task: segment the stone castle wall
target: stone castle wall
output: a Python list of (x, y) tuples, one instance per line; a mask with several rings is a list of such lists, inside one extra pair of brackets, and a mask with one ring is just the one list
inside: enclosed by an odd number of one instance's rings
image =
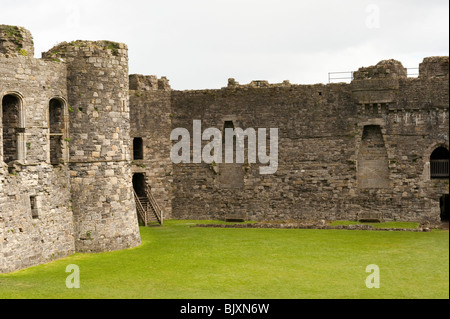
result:
[[(430, 154), (439, 146), (448, 147), (448, 57), (424, 58), (418, 78), (407, 78), (405, 68), (396, 60), (385, 60), (375, 66), (358, 69), (351, 84), (307, 85), (291, 85), (288, 81), (278, 84), (270, 84), (266, 81), (255, 81), (244, 86), (230, 78), (228, 87), (217, 90), (173, 91), (164, 93), (165, 108), (158, 108), (160, 97), (146, 94), (142, 84), (133, 91), (131, 121), (138, 124), (136, 135), (143, 129), (153, 134), (164, 146), (153, 150), (149, 157), (168, 158), (167, 126), (161, 127), (159, 123), (168, 123), (167, 113), (171, 112), (172, 128), (186, 128), (190, 131), (192, 148), (193, 120), (201, 120), (203, 130), (212, 127), (223, 131), (227, 122), (242, 129), (279, 128), (279, 170), (274, 175), (260, 175), (259, 170), (260, 164), (173, 164), (172, 183), (166, 190), (172, 197), (172, 217), (182, 219), (223, 219), (230, 215), (240, 215), (253, 220), (276, 219), (355, 219), (363, 213), (378, 213), (388, 220), (425, 220), (436, 222), (440, 219), (439, 197), (448, 193), (448, 180), (431, 180), (429, 172)], [(148, 173), (151, 177), (154, 173), (151, 168)], [(160, 117), (162, 109), (167, 111)], [(210, 141), (202, 141), (204, 146)]]
[[(63, 64), (51, 61), (37, 60), (25, 53), (25, 48), (30, 55), (33, 51), (30, 46), (32, 42), (31, 35), (22, 28), (0, 26), (0, 34), (16, 31), (14, 41), (3, 41), (0, 47), (0, 100), (2, 104), (0, 110), (0, 144), (0, 272), (8, 272), (45, 262), (75, 253), (74, 244), (69, 172), (65, 165), (51, 165), (49, 147), (49, 103), (51, 99), (67, 97), (66, 69)], [(3, 143), (5, 138), (11, 138), (11, 143)], [(13, 104), (7, 103), (8, 99), (13, 100)], [(63, 149), (65, 145), (59, 145)]]
[(170, 137), (172, 126), (171, 90), (166, 78), (158, 79), (153, 76), (132, 75), (130, 78), (130, 118), (133, 119), (131, 125), (131, 139), (137, 138), (141, 138), (143, 143), (142, 148), (142, 155), (141, 159), (133, 157), (132, 164), (132, 170), (133, 174), (143, 174), (147, 184), (151, 187), (152, 192), (157, 199), (159, 205), (163, 211), (165, 218), (171, 218), (172, 214), (172, 163), (170, 159), (171, 142)]
[[(448, 57), (429, 57), (422, 61), (419, 78), (408, 78), (405, 68), (396, 60), (387, 60), (355, 72), (352, 83), (295, 85), (285, 81), (279, 85), (257, 80), (243, 86), (231, 78), (227, 87), (216, 90), (177, 91), (171, 89), (167, 79), (154, 76), (128, 75), (128, 50), (125, 44), (107, 41), (79, 41), (61, 43), (35, 60), (32, 36), (25, 28), (0, 25), (0, 273), (13, 271), (79, 252), (101, 252), (137, 246), (141, 243), (133, 191), (133, 176), (143, 178), (150, 187), (166, 218), (183, 219), (222, 219), (238, 215), (250, 220), (326, 219), (356, 219), (364, 213), (375, 213), (387, 220), (422, 221), (438, 222), (440, 218), (440, 197), (449, 192), (448, 179), (432, 179), (430, 172), (430, 156), (437, 148), (449, 149), (449, 118)], [(172, 163), (170, 153), (175, 142), (170, 139), (173, 128), (185, 128), (191, 133), (190, 148), (194, 147), (192, 123), (201, 120), (201, 132), (208, 128), (218, 128), (267, 129), (266, 144), (269, 153), (270, 128), (278, 129), (278, 166), (275, 174), (261, 175), (260, 168), (268, 165), (247, 160), (242, 163)]]
[(127, 47), (122, 44), (105, 41), (94, 42), (82, 41), (61, 44), (43, 54), (43, 59), (35, 59), (31, 34), (24, 28), (0, 25), (0, 32), (0, 120), (0, 273), (9, 272), (46, 262), (78, 252), (100, 252), (133, 247), (140, 244), (140, 238), (131, 183), (128, 64)]
[[(277, 172), (272, 175), (261, 175), (259, 169), (262, 164), (218, 164), (218, 168), (214, 170), (209, 165), (187, 164), (174, 164), (174, 192), (173, 209), (177, 218), (188, 218), (196, 216), (201, 219), (208, 218), (224, 219), (227, 215), (236, 214), (244, 215), (253, 220), (269, 219), (324, 218), (324, 214), (336, 205), (341, 205), (341, 198), (352, 189), (354, 166), (346, 160), (351, 156), (352, 142), (351, 136), (354, 132), (354, 126), (347, 126), (354, 113), (354, 108), (350, 103), (351, 92), (347, 86), (338, 84), (330, 86), (244, 87), (229, 87), (218, 91), (174, 92), (173, 97), (174, 127), (192, 127), (192, 119), (201, 119), (204, 129), (210, 127), (223, 128), (225, 121), (232, 121), (234, 126), (244, 129), (279, 128), (279, 159)], [(334, 215), (339, 215), (339, 211), (335, 211)]]

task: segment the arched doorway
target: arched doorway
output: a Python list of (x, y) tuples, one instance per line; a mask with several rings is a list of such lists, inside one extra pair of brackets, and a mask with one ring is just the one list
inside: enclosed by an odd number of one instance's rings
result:
[(139, 221), (140, 225), (147, 226), (150, 219), (149, 213), (151, 208), (150, 200), (147, 193), (147, 189), (148, 185), (146, 184), (145, 173), (134, 173), (132, 181), (134, 190), (137, 196), (135, 199), (136, 201), (136, 208)]

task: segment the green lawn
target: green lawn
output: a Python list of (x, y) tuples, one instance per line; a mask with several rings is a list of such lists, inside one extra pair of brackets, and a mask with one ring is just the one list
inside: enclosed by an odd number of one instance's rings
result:
[[(449, 298), (449, 231), (409, 232), (335, 230), (263, 229), (201, 228), (189, 227), (198, 221), (167, 221), (163, 227), (140, 228), (143, 244), (139, 247), (124, 251), (96, 254), (78, 254), (47, 264), (5, 275), (0, 275), (0, 298), (94, 298), (209, 299), (283, 299), (394, 298)], [(81, 289), (67, 289), (65, 283), (68, 274), (65, 270), (68, 264), (77, 264), (80, 270)], [(368, 264), (377, 264), (380, 269), (380, 288), (368, 289), (365, 284)]]

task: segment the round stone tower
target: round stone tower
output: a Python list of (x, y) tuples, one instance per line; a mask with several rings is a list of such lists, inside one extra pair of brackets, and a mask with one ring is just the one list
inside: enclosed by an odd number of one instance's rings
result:
[(128, 94), (129, 83), (128, 70), (128, 50), (125, 44), (106, 41), (76, 41), (69, 43), (62, 43), (43, 54), (43, 58), (67, 63), (67, 79), (69, 111), (69, 128), (70, 172), (75, 231), (76, 250), (80, 252), (98, 252), (122, 249), (140, 245), (140, 236), (132, 186), (130, 147), (129, 99)]

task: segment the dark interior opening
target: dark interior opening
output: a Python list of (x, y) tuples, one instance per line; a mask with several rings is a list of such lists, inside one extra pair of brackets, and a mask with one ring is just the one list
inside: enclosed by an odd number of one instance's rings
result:
[(143, 160), (143, 139), (139, 137), (133, 139), (133, 159), (136, 160)]
[[(234, 125), (233, 121), (225, 121), (222, 135), (222, 142), (224, 146), (226, 142), (226, 129), (229, 128), (234, 130), (235, 129), (235, 125)], [(233, 136), (233, 146), (232, 144), (233, 149), (236, 142), (236, 136)]]
[(448, 159), (449, 157), (449, 151), (444, 147), (437, 147), (439, 148), (435, 149), (431, 155), (431, 159)]
[(133, 175), (133, 181), (132, 179), (133, 185), (133, 187), (136, 193), (139, 197), (144, 196), (145, 196), (146, 192), (145, 194), (146, 185), (145, 176), (143, 173), (137, 173)]

